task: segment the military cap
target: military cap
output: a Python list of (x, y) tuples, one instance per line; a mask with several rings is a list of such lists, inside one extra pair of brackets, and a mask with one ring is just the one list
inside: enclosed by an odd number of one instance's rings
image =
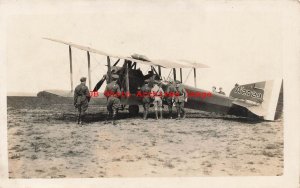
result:
[(176, 83), (176, 87), (179, 87), (181, 84), (181, 82), (179, 81), (174, 82)]
[(80, 78), (81, 83), (82, 82), (85, 82), (86, 81), (86, 77), (84, 77)]

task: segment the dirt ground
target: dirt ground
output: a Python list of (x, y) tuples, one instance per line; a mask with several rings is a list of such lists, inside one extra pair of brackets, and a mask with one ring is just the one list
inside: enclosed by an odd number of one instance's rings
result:
[(155, 121), (153, 112), (147, 121), (143, 121), (140, 117), (128, 117), (126, 110), (120, 113), (117, 125), (104, 124), (105, 108), (92, 104), (88, 110), (87, 119), (88, 123), (82, 127), (76, 124), (76, 111), (72, 104), (66, 102), (59, 104), (50, 103), (35, 97), (8, 97), (8, 126), (9, 174), (10, 178), (66, 178), (115, 177), (139, 177), (146, 176), (150, 177), (191, 176), (251, 176), (264, 175), (268, 176), (283, 175), (283, 121), (269, 122), (260, 122), (229, 116), (223, 116), (195, 111), (189, 111), (187, 119), (178, 121), (167, 119)]

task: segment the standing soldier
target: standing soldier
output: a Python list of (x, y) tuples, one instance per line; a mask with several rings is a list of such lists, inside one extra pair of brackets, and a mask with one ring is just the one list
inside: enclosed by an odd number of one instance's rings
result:
[(78, 110), (78, 116), (77, 123), (81, 125), (84, 117), (86, 109), (87, 111), (89, 101), (90, 99), (90, 93), (88, 88), (86, 85), (86, 78), (84, 77), (83, 76), (80, 80), (81, 83), (77, 86), (76, 87), (74, 93), (74, 105)]
[(219, 87), (219, 92), (217, 93), (224, 95), (225, 95), (225, 92), (222, 91), (222, 87)]
[(212, 88), (212, 92), (215, 93), (217, 93), (216, 88), (216, 86), (213, 86)]
[(176, 89), (174, 85), (174, 82), (170, 80), (167, 86), (166, 93), (165, 93), (167, 105), (168, 105), (169, 114), (169, 118), (172, 119), (172, 111), (174, 100), (174, 95), (176, 91)]
[(153, 88), (151, 90), (151, 95), (154, 100), (153, 102), (155, 109), (156, 118), (158, 121), (158, 109), (160, 113), (160, 119), (162, 119), (163, 118), (162, 113), (162, 99), (164, 95), (164, 92), (162, 88), (160, 87), (162, 86), (161, 82), (155, 82)]
[(151, 100), (150, 96), (151, 88), (148, 84), (149, 80), (145, 80), (145, 84), (143, 85), (141, 89), (142, 93), (142, 95), (143, 99), (142, 99), (144, 111), (143, 115), (143, 119), (146, 120), (147, 118), (150, 106)]
[(120, 99), (119, 99), (121, 95), (119, 86), (117, 83), (119, 76), (114, 74), (114, 75), (110, 76), (112, 77), (112, 79), (111, 83), (107, 84), (104, 94), (107, 98), (107, 109), (108, 111), (105, 123), (108, 123), (108, 121), (112, 116), (113, 124), (114, 125), (116, 125), (116, 118), (120, 104)]
[(184, 102), (186, 101), (187, 97), (187, 93), (183, 85), (182, 85), (179, 81), (176, 85), (175, 101), (175, 105), (177, 109), (177, 112), (178, 116), (177, 120), (179, 120), (181, 117), (180, 113), (182, 112), (183, 113), (182, 118), (184, 119), (186, 115), (186, 113), (184, 107)]

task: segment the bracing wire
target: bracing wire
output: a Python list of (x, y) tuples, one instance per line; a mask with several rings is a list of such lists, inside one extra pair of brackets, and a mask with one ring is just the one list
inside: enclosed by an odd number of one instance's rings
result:
[(170, 69), (170, 71), (168, 75), (167, 80), (169, 80), (171, 72), (172, 72), (172, 69)]
[(92, 72), (94, 72), (92, 71), (99, 66), (102, 65), (100, 61), (93, 55), (92, 54), (90, 55), (91, 57), (97, 64), (94, 68), (93, 66), (94, 69), (93, 70), (90, 71)]
[[(78, 59), (79, 61), (80, 62), (84, 62), (83, 58), (81, 57), (77, 57), (79, 56), (75, 54), (77, 53), (73, 53), (72, 56), (73, 60), (76, 60), (74, 61), (72, 62), (77, 62), (75, 61), (79, 62), (77, 61)], [(79, 69), (76, 71), (77, 75), (82, 75), (83, 71), (82, 73), (83, 68), (82, 70), (80, 66)]]
[(184, 84), (185, 84), (189, 77), (193, 69), (194, 68), (191, 68), (184, 82)]

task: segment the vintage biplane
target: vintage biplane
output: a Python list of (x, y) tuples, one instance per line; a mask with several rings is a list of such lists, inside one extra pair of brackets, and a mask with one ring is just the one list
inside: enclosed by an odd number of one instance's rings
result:
[[(121, 96), (122, 109), (128, 109), (130, 114), (134, 115), (138, 114), (142, 99), (136, 95), (139, 89), (144, 83), (145, 80), (150, 78), (162, 80), (162, 68), (167, 68), (171, 70), (173, 74), (173, 80), (180, 80), (182, 83), (182, 68), (193, 68), (194, 76), (194, 87), (183, 85), (189, 94), (194, 93), (201, 94), (197, 96), (189, 96), (185, 104), (185, 108), (193, 109), (224, 114), (255, 118), (266, 120), (274, 120), (281, 114), (283, 93), (282, 85), (283, 83), (282, 79), (271, 80), (242, 85), (236, 85), (231, 91), (229, 97), (218, 93), (213, 93), (209, 91), (197, 88), (196, 68), (206, 68), (209, 66), (185, 60), (169, 61), (171, 60), (154, 60), (142, 55), (134, 54), (129, 57), (111, 54), (85, 46), (79, 45), (69, 42), (48, 38), (43, 38), (45, 39), (67, 45), (69, 49), (70, 74), (71, 90), (67, 92), (48, 90), (39, 92), (37, 97), (47, 97), (52, 96), (73, 98), (72, 48), (76, 48), (87, 52), (88, 78), (88, 87), (93, 89), (92, 92), (97, 92), (105, 81), (109, 84), (112, 74), (118, 74), (119, 78), (118, 82), (122, 91), (126, 94)], [(107, 74), (102, 77), (93, 88), (91, 83), (90, 53), (94, 53), (107, 57)], [(146, 65), (152, 67), (148, 74), (144, 75), (137, 65)], [(103, 93), (99, 95), (91, 98), (95, 101), (106, 99)], [(165, 82), (163, 82), (163, 90), (167, 87)], [(118, 60), (112, 64), (112, 58)], [(179, 78), (176, 76), (179, 68)]]

